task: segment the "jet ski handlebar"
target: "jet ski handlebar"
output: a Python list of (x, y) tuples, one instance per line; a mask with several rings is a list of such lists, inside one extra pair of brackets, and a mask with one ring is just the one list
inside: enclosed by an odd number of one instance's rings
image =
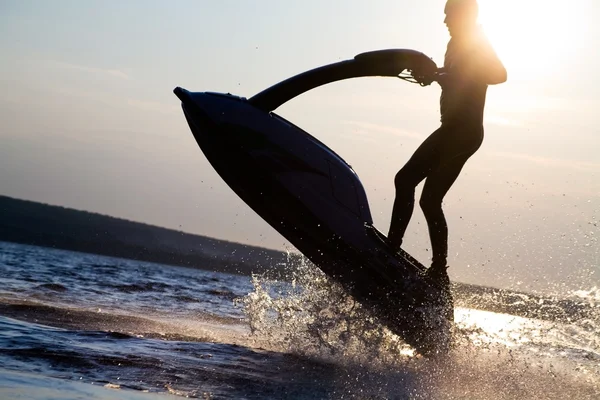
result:
[(264, 111), (271, 112), (286, 102), (299, 95), (320, 86), (337, 81), (353, 78), (374, 76), (395, 77), (424, 86), (431, 84), (438, 69), (434, 61), (421, 52), (408, 49), (385, 49), (358, 54), (352, 59), (322, 66), (294, 76), (268, 88), (248, 99), (252, 105)]

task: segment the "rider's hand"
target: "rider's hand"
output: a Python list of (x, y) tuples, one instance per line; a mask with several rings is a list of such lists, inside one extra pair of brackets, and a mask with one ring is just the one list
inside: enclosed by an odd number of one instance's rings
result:
[(409, 70), (410, 73), (416, 82), (417, 82), (422, 86), (428, 86), (436, 80), (436, 74), (438, 73), (439, 69), (434, 62), (430, 59), (426, 57), (418, 63), (412, 66)]
[(435, 75), (433, 74), (429, 74), (425, 75), (422, 74), (418, 75), (414, 75), (415, 80), (421, 85), (423, 86), (427, 86), (431, 84), (435, 79)]
[(429, 85), (436, 80), (436, 74), (437, 74), (436, 70), (421, 70), (417, 71), (412, 71), (412, 75), (417, 82), (421, 85), (423, 86), (427, 86)]
[(435, 75), (435, 76), (434, 80), (438, 82), (442, 87), (447, 83), (451, 76), (450, 74), (442, 69), (440, 69)]

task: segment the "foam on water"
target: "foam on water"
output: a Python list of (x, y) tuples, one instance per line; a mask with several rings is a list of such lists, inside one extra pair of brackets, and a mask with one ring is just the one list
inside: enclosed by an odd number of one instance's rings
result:
[(332, 281), (320, 270), (304, 259), (299, 259), (295, 265), (291, 283), (276, 281), (263, 276), (252, 276), (253, 292), (240, 300), (253, 334), (269, 339), (278, 349), (305, 354), (315, 354), (351, 358), (357, 362), (380, 360), (385, 360), (389, 354), (403, 354), (412, 355), (413, 351), (395, 335), (386, 328), (376, 322), (369, 312), (356, 302), (336, 283)]
[(584, 300), (588, 300), (592, 306), (600, 307), (600, 288), (594, 287), (588, 290), (577, 290), (572, 292), (573, 296), (579, 297)]
[[(593, 299), (587, 291), (583, 296), (593, 308), (586, 308), (585, 318), (558, 320), (553, 315), (547, 319), (529, 318), (527, 310), (536, 315), (533, 309), (543, 307), (551, 298), (540, 301), (540, 296), (516, 295), (522, 303), (519, 307), (523, 315), (513, 315), (466, 307), (456, 307), (452, 350), (444, 359), (431, 360), (418, 356), (398, 337), (372, 319), (368, 312), (355, 302), (335, 283), (309, 262), (300, 259), (300, 265), (295, 265), (292, 282), (287, 284), (261, 276), (254, 276), (252, 282), (254, 289), (249, 295), (240, 300), (254, 336), (269, 342), (275, 349), (323, 359), (345, 365), (348, 370), (361, 371), (349, 374), (357, 379), (348, 393), (371, 395), (394, 392), (394, 388), (402, 380), (402, 388), (406, 389), (407, 381), (398, 377), (409, 375), (414, 392), (409, 398), (419, 398), (419, 393), (426, 393), (426, 398), (468, 398), (491, 399), (534, 398), (595, 398), (600, 395), (600, 335), (597, 328), (600, 314)], [(581, 314), (581, 309), (577, 308), (574, 313)]]

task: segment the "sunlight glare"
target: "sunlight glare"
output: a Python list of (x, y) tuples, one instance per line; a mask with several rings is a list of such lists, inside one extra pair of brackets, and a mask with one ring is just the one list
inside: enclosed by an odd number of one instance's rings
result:
[(587, 16), (592, 6), (590, 0), (550, 1), (545, 0), (479, 0), (480, 8), (479, 20), (490, 41), (507, 68), (510, 77), (525, 80), (545, 78), (564, 71), (569, 65), (569, 60), (584, 49), (586, 33), (588, 26)]

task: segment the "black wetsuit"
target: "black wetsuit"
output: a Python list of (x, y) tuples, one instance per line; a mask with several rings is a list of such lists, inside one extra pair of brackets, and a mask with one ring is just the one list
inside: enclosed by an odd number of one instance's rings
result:
[(486, 79), (485, 68), (489, 67), (488, 63), (496, 63), (496, 70), (503, 68), (489, 44), (483, 35), (474, 35), (467, 41), (459, 42), (452, 38), (448, 44), (444, 62), (443, 72), (448, 74), (447, 79), (441, 80), (442, 92), (440, 100), (441, 126), (425, 140), (395, 177), (396, 196), (392, 212), (392, 218), (388, 239), (393, 247), (400, 247), (414, 208), (415, 188), (422, 180), (426, 179), (420, 200), (420, 204), (427, 222), (433, 251), (432, 265), (445, 266), (448, 252), (448, 229), (442, 209), (442, 200), (455, 181), (467, 160), (478, 150), (482, 143), (484, 134), (483, 123), (483, 114), (488, 84), (497, 83)]

